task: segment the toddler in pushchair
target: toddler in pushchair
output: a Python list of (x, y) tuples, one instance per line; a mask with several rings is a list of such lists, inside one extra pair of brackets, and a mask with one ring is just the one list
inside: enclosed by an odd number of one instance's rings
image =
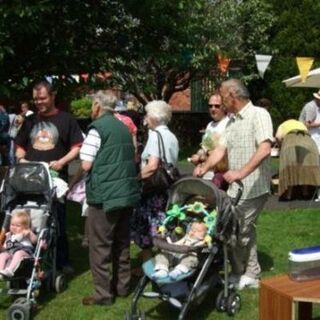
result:
[(57, 218), (55, 209), (56, 193), (47, 164), (35, 162), (27, 163), (21, 163), (9, 168), (1, 187), (1, 211), (4, 215), (0, 237), (0, 278), (7, 282), (7, 288), (0, 289), (0, 293), (18, 297), (10, 307), (7, 314), (7, 319), (29, 319), (31, 310), (36, 304), (36, 299), (39, 293), (40, 288), (53, 289), (60, 293), (65, 287), (64, 275), (57, 273), (56, 266)]
[[(153, 239), (154, 246), (162, 251), (156, 256), (143, 264), (144, 275), (140, 280), (132, 298), (131, 310), (126, 313), (125, 319), (137, 320), (145, 319), (145, 313), (138, 309), (138, 303), (141, 296), (148, 298), (158, 298), (169, 303), (180, 310), (178, 320), (185, 319), (188, 311), (195, 305), (199, 305), (204, 299), (209, 291), (216, 286), (223, 285), (216, 298), (216, 310), (225, 311), (230, 315), (236, 314), (240, 309), (240, 297), (229, 282), (228, 275), (229, 267), (227, 253), (227, 246), (232, 245), (236, 240), (238, 222), (234, 211), (234, 207), (241, 197), (243, 187), (240, 181), (238, 195), (233, 202), (225, 192), (220, 190), (212, 183), (199, 178), (191, 177), (186, 177), (175, 183), (169, 192), (166, 217), (159, 228), (159, 235)], [(149, 283), (151, 283), (152, 291), (145, 290)], [(186, 265), (184, 258), (188, 260)]]

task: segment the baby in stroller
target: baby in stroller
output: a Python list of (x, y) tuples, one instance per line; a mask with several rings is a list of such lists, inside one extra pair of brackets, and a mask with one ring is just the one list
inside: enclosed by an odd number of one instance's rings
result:
[[(184, 254), (177, 253), (168, 251), (163, 251), (154, 257), (154, 262), (155, 264), (154, 269), (155, 271), (152, 275), (152, 279), (156, 280), (159, 279), (164, 278), (169, 276), (172, 279), (176, 279), (183, 274), (187, 273), (196, 268), (199, 262), (198, 257), (196, 252), (192, 252)], [(205, 223), (196, 221), (191, 224), (190, 231), (188, 231), (184, 237), (174, 243), (175, 245), (198, 246), (205, 246), (205, 238), (207, 234), (208, 229)], [(169, 273), (169, 267), (173, 265), (178, 262), (178, 263)]]
[(37, 236), (32, 232), (31, 228), (31, 220), (30, 216), (26, 210), (19, 210), (14, 212), (11, 218), (10, 227), (10, 231), (6, 233), (5, 243), (1, 249), (0, 258), (0, 280), (4, 277), (13, 277), (15, 269), (19, 264), (23, 258), (29, 257), (33, 254), (34, 246), (37, 242)]

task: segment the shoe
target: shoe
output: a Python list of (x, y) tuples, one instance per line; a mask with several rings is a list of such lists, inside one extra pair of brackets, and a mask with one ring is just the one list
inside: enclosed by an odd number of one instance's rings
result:
[(318, 197), (313, 200), (316, 202), (320, 202), (320, 197)]
[(95, 297), (91, 296), (87, 296), (82, 299), (82, 304), (86, 306), (93, 305), (112, 305), (113, 303), (112, 299), (96, 299)]
[(258, 288), (259, 286), (259, 279), (252, 278), (245, 275), (242, 275), (239, 282), (238, 289), (241, 290), (245, 288)]
[(10, 269), (6, 268), (6, 269), (0, 271), (0, 273), (3, 277), (10, 278), (14, 276), (14, 274)]
[(70, 265), (66, 265), (62, 267), (62, 272), (65, 274), (73, 274), (75, 272), (74, 268)]

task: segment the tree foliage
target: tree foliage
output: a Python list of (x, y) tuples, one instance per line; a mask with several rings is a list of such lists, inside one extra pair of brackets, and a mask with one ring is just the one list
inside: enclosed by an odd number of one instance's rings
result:
[(1, 84), (0, 91), (8, 94), (14, 90), (20, 90), (28, 86), (31, 80), (48, 75), (64, 75), (68, 83), (72, 82), (70, 74), (95, 73), (101, 70), (110, 70), (114, 74), (109, 85), (116, 85), (136, 95), (143, 102), (157, 98), (168, 100), (174, 92), (187, 88), (191, 80), (205, 77), (209, 75), (215, 80), (219, 78), (216, 56), (219, 51), (234, 59), (240, 59), (247, 75), (255, 75), (253, 57), (254, 51), (267, 47), (268, 35), (265, 31), (271, 26), (273, 19), (269, 6), (261, 0), (181, 0), (173, 1), (159, 0), (155, 1), (141, 0), (84, 0), (80, 1), (28, 0), (2, 1), (0, 8), (0, 63), (1, 69), (0, 80)]
[(260, 84), (255, 83), (261, 88), (256, 93), (257, 98), (264, 96), (269, 98), (273, 101), (273, 106), (271, 110), (275, 126), (286, 119), (293, 118), (297, 119), (304, 103), (312, 99), (312, 93), (316, 89), (298, 88), (286, 88), (282, 80), (299, 74), (295, 58), (298, 56), (303, 57), (315, 57), (313, 68), (319, 66), (320, 54), (320, 22), (317, 16), (320, 9), (320, 2), (309, 0), (284, 0), (280, 1), (274, 0), (267, 1), (273, 6), (273, 11), (277, 18), (272, 28), (270, 40), (270, 44), (273, 50), (274, 54), (271, 64), (270, 71), (266, 73), (264, 80), (260, 80)]

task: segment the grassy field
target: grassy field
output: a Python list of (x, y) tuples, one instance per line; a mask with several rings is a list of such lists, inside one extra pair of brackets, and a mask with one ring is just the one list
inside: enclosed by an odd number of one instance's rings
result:
[[(123, 319), (125, 310), (129, 308), (130, 298), (118, 298), (112, 307), (85, 307), (81, 305), (82, 297), (91, 294), (93, 289), (91, 276), (88, 263), (88, 251), (81, 248), (82, 220), (80, 216), (80, 208), (75, 204), (69, 203), (69, 210), (68, 225), (71, 243), (73, 265), (76, 269), (76, 273), (68, 278), (68, 289), (62, 293), (56, 294), (44, 292), (40, 296), (38, 308), (34, 314), (34, 319), (52, 320), (67, 319), (75, 320), (90, 319)], [(258, 240), (259, 258), (263, 269), (262, 278), (286, 272), (288, 251), (295, 248), (319, 244), (319, 234), (320, 226), (319, 211), (312, 209), (303, 210), (271, 211), (263, 211), (258, 222)], [(176, 319), (178, 312), (167, 304), (156, 299), (150, 300), (142, 298), (140, 306), (145, 311), (147, 319)], [(241, 292), (242, 310), (236, 315), (235, 319), (245, 320), (249, 319), (253, 320), (258, 319), (258, 290), (250, 289)], [(214, 311), (215, 293), (211, 292), (202, 305), (189, 315), (188, 319), (213, 319), (218, 320), (230, 318), (226, 315)], [(11, 302), (10, 297), (2, 296), (0, 302), (0, 319), (5, 319), (7, 309)], [(134, 267), (139, 264), (137, 247), (132, 245), (132, 263)], [(134, 278), (131, 286), (133, 291), (137, 283)], [(320, 319), (317, 308), (315, 314), (315, 319)]]

